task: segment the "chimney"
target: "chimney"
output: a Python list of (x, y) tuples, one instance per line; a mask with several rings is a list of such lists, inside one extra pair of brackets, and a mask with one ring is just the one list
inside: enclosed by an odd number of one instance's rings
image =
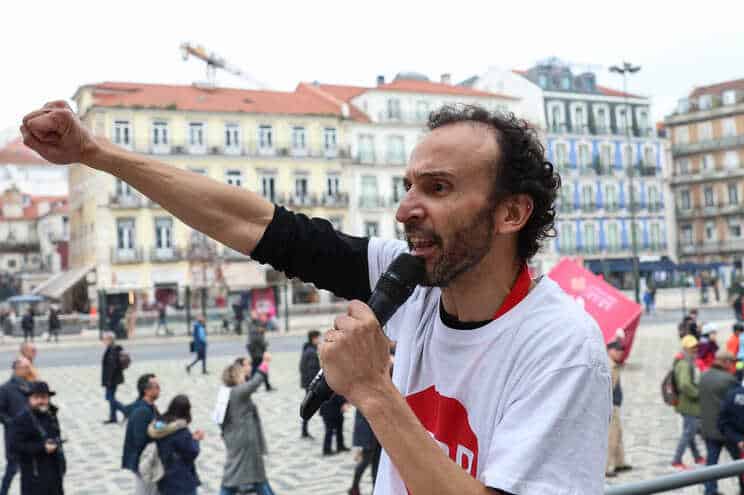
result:
[(440, 77), (440, 81), (442, 84), (451, 85), (451, 74), (449, 73), (442, 73)]
[(378, 75), (377, 78), (377, 86), (380, 86), (385, 84), (385, 79), (384, 75)]

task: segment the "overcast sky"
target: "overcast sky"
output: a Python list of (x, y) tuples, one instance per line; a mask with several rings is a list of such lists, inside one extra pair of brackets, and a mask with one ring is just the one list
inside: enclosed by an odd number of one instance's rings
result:
[[(292, 90), (299, 80), (372, 85), (377, 74), (384, 74), (388, 80), (400, 71), (419, 71), (434, 79), (449, 71), (458, 82), (493, 65), (523, 69), (552, 54), (575, 64), (597, 64), (600, 83), (621, 89), (622, 79), (606, 71), (609, 66), (626, 59), (643, 67), (630, 81), (628, 91), (652, 96), (655, 118), (661, 119), (695, 86), (744, 77), (744, 2), (737, 0), (708, 0), (704, 2), (631, 0), (613, 2), (581, 1), (474, 1), (442, 2), (402, 0), (227, 2), (212, 0), (167, 2), (133, 0), (110, 2), (4, 0), (0, 5), (0, 53), (0, 130), (17, 127), (22, 115), (51, 99), (70, 98), (79, 85), (109, 80), (187, 84), (204, 78), (204, 64), (194, 59), (183, 62), (178, 45), (185, 40), (203, 45), (275, 89)], [(241, 82), (218, 72), (218, 83), (235, 86)]]

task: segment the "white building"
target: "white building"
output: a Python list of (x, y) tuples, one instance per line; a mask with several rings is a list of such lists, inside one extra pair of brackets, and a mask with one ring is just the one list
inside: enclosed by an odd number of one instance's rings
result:
[(402, 227), (395, 219), (395, 212), (404, 192), (403, 181), (404, 171), (414, 147), (426, 132), (426, 121), (431, 112), (447, 104), (476, 104), (490, 110), (517, 111), (520, 102), (518, 98), (451, 84), (450, 75), (442, 75), (440, 82), (432, 82), (426, 76), (415, 73), (400, 73), (388, 84), (381, 75), (375, 87), (358, 87), (320, 84), (315, 86), (329, 96), (352, 106), (352, 112), (357, 110), (368, 116), (369, 122), (354, 120), (348, 123), (349, 156), (344, 178), (351, 197), (348, 219), (346, 226), (349, 232), (355, 235), (377, 236), (389, 238), (402, 236)]
[(68, 196), (68, 167), (51, 164), (23, 144), (20, 138), (10, 140), (5, 146), (0, 147), (0, 193), (14, 186), (18, 188), (22, 193), (33, 196)]

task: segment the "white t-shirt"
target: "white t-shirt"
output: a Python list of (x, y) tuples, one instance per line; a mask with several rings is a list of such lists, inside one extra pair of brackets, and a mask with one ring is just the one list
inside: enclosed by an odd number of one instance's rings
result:
[[(426, 429), (450, 458), (486, 486), (517, 495), (603, 494), (609, 422), (611, 415), (611, 379), (603, 338), (596, 322), (551, 280), (544, 276), (519, 304), (493, 322), (473, 330), (451, 329), (442, 322), (439, 310), (440, 288), (418, 287), (385, 326), (388, 336), (397, 342), (393, 381)], [(408, 248), (405, 243), (372, 238), (368, 248), (370, 284), (372, 288), (393, 259)], [(407, 495), (407, 490), (387, 455), (383, 452), (374, 493), (378, 495)]]

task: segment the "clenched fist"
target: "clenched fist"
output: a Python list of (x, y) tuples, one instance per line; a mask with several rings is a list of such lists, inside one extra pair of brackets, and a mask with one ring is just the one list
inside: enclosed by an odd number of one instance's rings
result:
[(37, 152), (45, 159), (56, 164), (85, 163), (86, 159), (94, 154), (98, 148), (98, 144), (92, 135), (82, 124), (70, 107), (64, 101), (55, 101), (46, 104), (42, 109), (32, 112), (25, 116), (20, 130), (23, 136), (24, 144)]

